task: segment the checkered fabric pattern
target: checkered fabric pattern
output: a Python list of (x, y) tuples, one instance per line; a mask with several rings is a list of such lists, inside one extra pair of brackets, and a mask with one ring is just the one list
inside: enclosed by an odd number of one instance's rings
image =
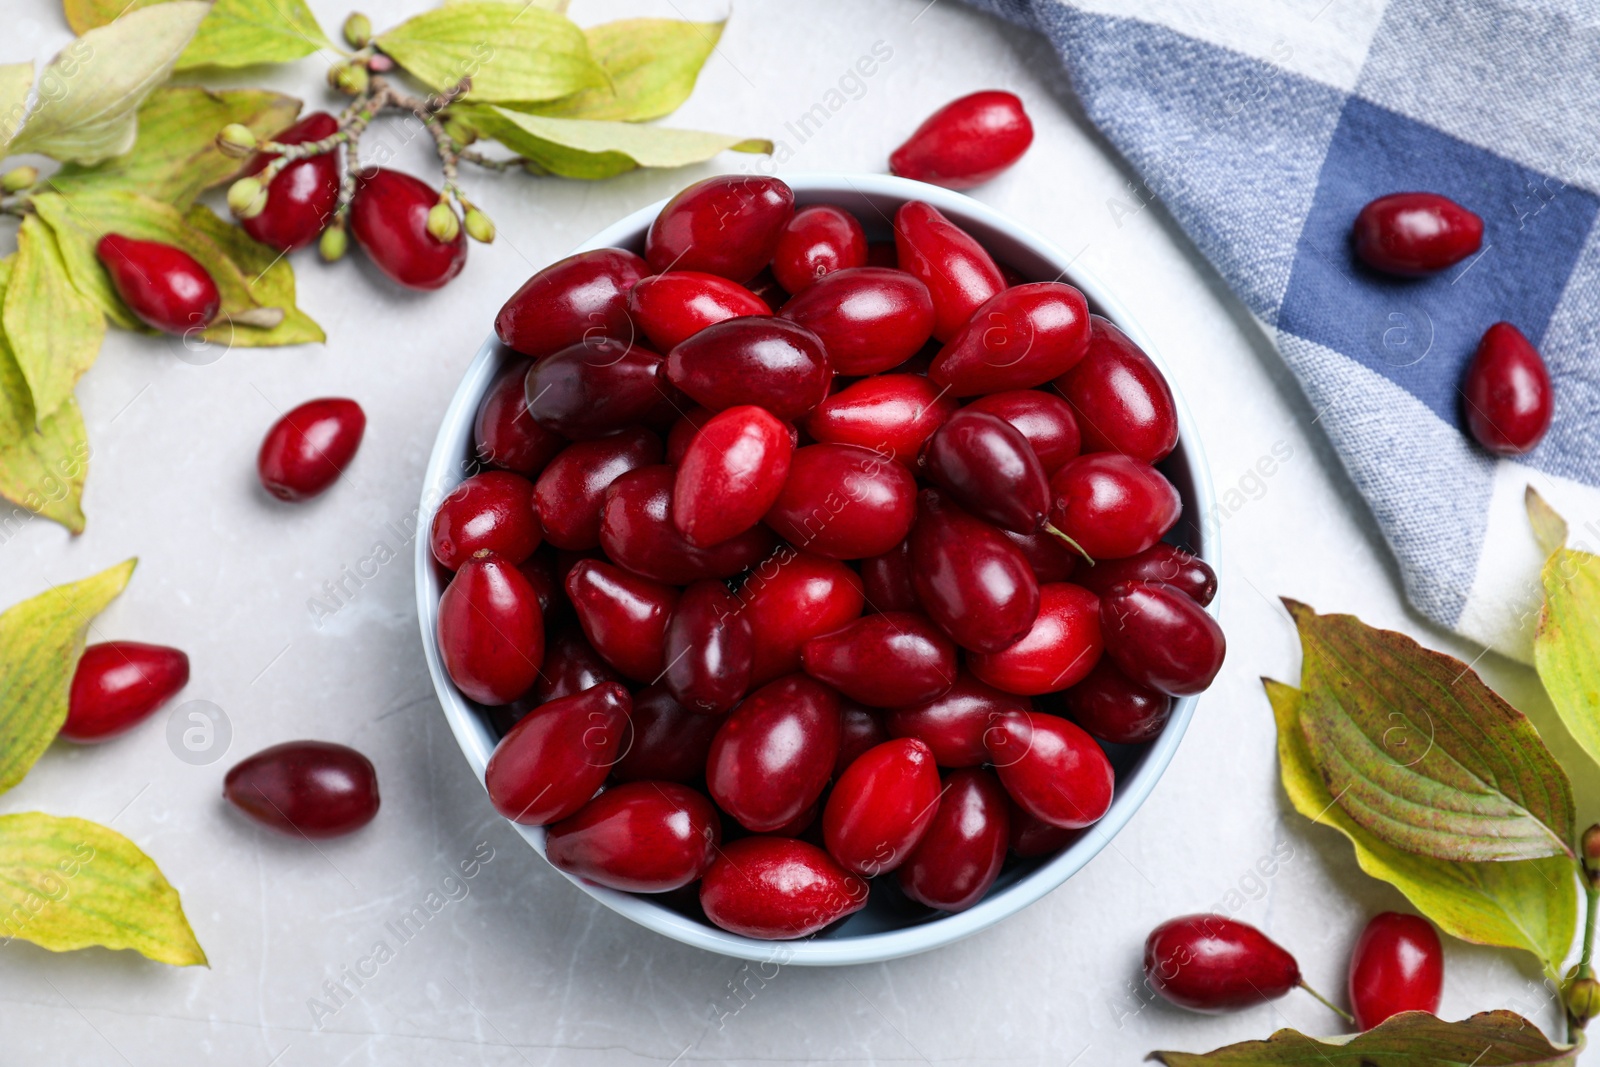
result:
[[(1529, 660), (1539, 558), (1523, 513), (1522, 490), (1531, 483), (1572, 520), (1575, 541), (1600, 546), (1600, 275), (1600, 9), (1590, 0), (1158, 0), (1084, 0), (969, 0), (974, 6), (1045, 34), (1055, 46), (1087, 115), (1139, 174), (1274, 339), (1395, 553), (1410, 601), (1430, 618), (1524, 661)], [(1512, 463), (1487, 456), (1463, 433), (1458, 384), (1480, 336), (1499, 319), (1512, 322), (1541, 350), (1557, 389), (1554, 426), (1538, 450)], [(1358, 268), (1350, 251), (1349, 228), (1360, 207), (1380, 194), (1415, 190), (1443, 193), (1484, 217), (1487, 232), (1481, 254), (1429, 280), (1389, 279)]]

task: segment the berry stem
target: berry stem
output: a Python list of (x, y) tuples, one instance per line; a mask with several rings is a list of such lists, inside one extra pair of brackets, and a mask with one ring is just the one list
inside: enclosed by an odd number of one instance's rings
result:
[(1356, 1021), (1352, 1015), (1330, 1001), (1302, 979), (1297, 985), (1304, 990), (1325, 1006), (1338, 1015), (1349, 1025), (1354, 1026)]
[(1083, 557), (1090, 566), (1095, 566), (1095, 561), (1078, 542), (1050, 523), (1046, 522), (1043, 528), (1047, 533), (1058, 538)]

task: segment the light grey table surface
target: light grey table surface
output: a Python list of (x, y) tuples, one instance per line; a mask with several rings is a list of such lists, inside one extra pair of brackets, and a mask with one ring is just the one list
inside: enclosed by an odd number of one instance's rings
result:
[[(190, 652), (194, 677), (181, 699), (214, 701), (232, 724), (231, 750), (209, 766), (182, 763), (167, 746), (164, 712), (124, 739), (94, 748), (56, 745), (0, 804), (0, 813), (39, 810), (109, 822), (154, 857), (175, 885), (212, 966), (177, 970), (104, 949), (57, 955), (17, 941), (0, 947), (0, 1064), (270, 1064), (1135, 1063), (1153, 1048), (1198, 1050), (1288, 1027), (1336, 1033), (1333, 1017), (1304, 994), (1219, 1019), (1146, 1004), (1137, 991), (1140, 944), (1155, 922), (1225, 902), (1298, 954), (1310, 982), (1337, 994), (1352, 941), (1368, 914), (1405, 905), (1398, 893), (1359, 873), (1343, 840), (1292, 813), (1278, 785), (1272, 721), (1258, 678), (1297, 679), (1299, 648), (1279, 595), (1360, 616), (1471, 660), (1480, 650), (1430, 627), (1402, 605), (1392, 564), (1297, 388), (1248, 316), (1167, 217), (1083, 122), (1044, 42), (946, 0), (742, 1), (691, 99), (671, 123), (783, 139), (794, 152), (785, 169), (881, 172), (888, 152), (934, 107), (964, 92), (1000, 86), (1022, 95), (1037, 127), (1036, 143), (1018, 167), (973, 194), (1043, 232), (1098, 271), (1155, 339), (1196, 417), (1218, 490), (1238, 505), (1221, 522), (1223, 609), (1230, 656), (1165, 777), (1129, 826), (1084, 871), (1030, 909), (967, 942), (915, 958), (846, 970), (753, 969), (646, 933), (592, 902), (549, 869), (493, 812), (446, 727), (420, 657), (408, 544), (423, 467), (444, 406), (505, 297), (525, 278), (619, 216), (744, 158), (679, 172), (637, 173), (599, 184), (468, 172), (468, 190), (495, 217), (501, 239), (472, 249), (464, 275), (436, 295), (398, 293), (355, 255), (333, 268), (297, 255), (302, 305), (327, 329), (327, 345), (233, 352), (205, 366), (183, 361), (166, 341), (114, 332), (79, 389), (93, 448), (83, 536), (34, 520), (0, 546), (0, 604), (137, 555), (141, 564), (127, 592), (98, 620), (93, 637), (170, 642)], [(247, 825), (219, 799), (225, 769), (259, 747), (304, 736), (351, 743), (377, 763), (384, 807), (366, 831), (313, 848)], [(259, 490), (252, 463), (261, 435), (282, 409), (324, 394), (357, 397), (370, 418), (365, 441), (341, 485), (308, 506), (283, 507)], [(1511, 1006), (1550, 1029), (1556, 1014), (1529, 958), (1448, 941), (1444, 1016)], [(0, 62), (47, 58), (70, 37), (52, 0), (6, 0)], [(1477, 667), (1570, 755), (1572, 747), (1526, 669), (1488, 654)], [(893, 52), (803, 143), (790, 128), (877, 45)], [(575, 0), (576, 19), (717, 14), (682, 0)], [(329, 618), (317, 619), (310, 602), (383, 545), (396, 554)], [(329, 107), (322, 58), (236, 80), (278, 87)], [(331, 1016), (311, 1004), (383, 939), (395, 953)], [(416, 936), (401, 944), (388, 926), (434, 892), (445, 902)], [(430, 5), (406, 0), (369, 13), (381, 28)], [(1580, 815), (1600, 818), (1600, 781), (1579, 781)], [(399, 165), (433, 178), (422, 145), (399, 145)], [(332, 34), (348, 8), (320, 0), (311, 4)], [(444, 881), (473, 856), (491, 856), (468, 882)], [(1269, 478), (1254, 473), (1259, 459), (1288, 452)], [(1335, 18), (1301, 32), (1338, 32)]]

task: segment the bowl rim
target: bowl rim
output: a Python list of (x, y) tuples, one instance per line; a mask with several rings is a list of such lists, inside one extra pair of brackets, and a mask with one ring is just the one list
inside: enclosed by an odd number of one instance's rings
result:
[[(1179, 698), (1167, 726), (1120, 785), (1106, 815), (1047, 863), (969, 909), (903, 928), (851, 937), (769, 941), (739, 936), (690, 918), (645, 897), (598, 886), (562, 871), (557, 872), (603, 905), (650, 930), (696, 948), (744, 960), (806, 966), (848, 965), (886, 961), (944, 946), (977, 933), (1026, 908), (1062, 884), (1101, 851), (1142, 806), (1169, 765), (1193, 715), (1198, 696)], [(458, 693), (444, 670), (435, 635), (441, 587), (425, 533), (438, 504), (465, 475), (462, 444), (469, 446), (479, 400), (497, 375), (501, 346), (492, 330), (463, 376), (445, 412), (427, 464), (419, 503), (415, 571), (419, 623), (429, 674), (451, 730), (481, 785), (495, 740), (478, 712)], [(1171, 383), (1170, 368), (1109, 286), (1044, 236), (995, 209), (958, 192), (890, 175), (811, 172), (780, 175), (801, 202), (826, 202), (830, 195), (857, 195), (926, 201), (962, 225), (972, 221), (998, 232), (1060, 268), (1062, 277), (1081, 290), (1098, 309), (1143, 349)], [(1199, 556), (1214, 564), (1218, 557), (1218, 528), (1210, 470), (1192, 417), (1179, 390), (1173, 388), (1184, 467), (1193, 493)], [(666, 203), (665, 198), (626, 215), (574, 249), (574, 253), (635, 243)], [(511, 824), (543, 858), (545, 828)], [(1220, 598), (1206, 609), (1217, 616)]]

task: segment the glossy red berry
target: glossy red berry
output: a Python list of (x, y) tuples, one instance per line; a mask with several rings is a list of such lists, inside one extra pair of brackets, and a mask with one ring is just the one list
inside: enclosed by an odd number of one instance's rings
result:
[(435, 559), (447, 569), (455, 570), (479, 552), (490, 552), (513, 564), (521, 564), (540, 544), (542, 533), (533, 505), (533, 484), (521, 476), (503, 471), (488, 471), (468, 478), (455, 488), (440, 505), (433, 518), (430, 533), (430, 546)]
[(600, 543), (608, 556), (628, 571), (659, 582), (680, 585), (706, 578), (728, 578), (743, 572), (769, 555), (776, 541), (768, 527), (757, 525), (709, 547), (693, 545), (681, 534), (670, 518), (676, 472), (664, 465), (638, 468), (618, 477), (606, 490), (601, 517)]
[(1119, 452), (1143, 463), (1155, 463), (1172, 452), (1179, 434), (1175, 401), (1164, 376), (1144, 352), (1115, 326), (1099, 316), (1090, 316), (1090, 341), (1086, 356), (1054, 383), (1073, 406), (1084, 452)]
[(939, 385), (949, 386), (954, 395), (967, 396), (1039, 386), (1066, 373), (1086, 355), (1089, 339), (1089, 317), (1086, 300), (1076, 288), (1059, 282), (1039, 282), (1008, 287), (977, 308), (966, 324), (951, 336), (934, 360), (928, 375)]
[[(291, 252), (312, 243), (331, 221), (337, 204), (341, 175), (338, 149), (290, 162), (266, 187), (267, 197), (265, 208), (257, 215), (240, 221), (241, 228), (254, 239), (282, 252)], [(313, 112), (271, 138), (275, 142), (288, 145), (318, 141), (337, 133), (338, 120), (327, 112)], [(247, 176), (260, 173), (278, 155), (258, 152), (242, 173)]]
[(665, 633), (680, 592), (674, 587), (638, 577), (602, 560), (581, 560), (568, 573), (564, 585), (586, 637), (598, 653), (630, 679), (649, 685), (657, 681), (665, 665)]
[(742, 285), (719, 276), (696, 271), (674, 270), (643, 279), (628, 293), (628, 310), (642, 332), (660, 351), (666, 352), (706, 327), (728, 319), (749, 316), (770, 316), (773, 312), (767, 303)]
[(613, 777), (619, 781), (655, 780), (692, 783), (704, 776), (711, 743), (721, 721), (718, 717), (691, 712), (678, 703), (662, 685), (639, 689), (634, 695), (629, 736), (624, 755), (612, 768)]
[(70, 687), (67, 716), (59, 735), (77, 743), (102, 741), (130, 729), (172, 698), (189, 680), (189, 660), (185, 653), (175, 648), (130, 641), (114, 641), (87, 646), (78, 660)]
[(1463, 409), (1469, 430), (1480, 445), (1495, 455), (1515, 456), (1535, 449), (1548, 430), (1553, 417), (1553, 390), (1549, 373), (1538, 351), (1516, 327), (1506, 322), (1497, 322), (1486, 331), (1468, 367), (1462, 387)]
[(1071, 547), (1053, 533), (1043, 530), (1027, 534), (1001, 529), (1001, 534), (1018, 547), (1028, 561), (1040, 583), (1065, 581), (1079, 574), (1082, 557)]
[(775, 831), (800, 816), (817, 800), (832, 774), (842, 736), (839, 699), (829, 687), (802, 675), (787, 675), (749, 694), (723, 721), (712, 742), (706, 768), (707, 786), (720, 807), (747, 829), (760, 833)]
[(912, 584), (918, 599), (933, 621), (963, 648), (976, 653), (994, 653), (1009, 647), (1029, 633), (1040, 612), (1040, 587), (1022, 551), (993, 526), (983, 522), (941, 497), (936, 490), (924, 490), (919, 497), (919, 514), (909, 539)]
[(278, 419), (268, 431), (258, 452), (257, 467), (261, 483), (273, 496), (286, 501), (301, 501), (316, 496), (332, 485), (353, 458), (362, 440), (366, 423), (364, 412), (354, 400), (342, 398), (323, 398), (301, 404)]
[(225, 777), (223, 797), (254, 821), (284, 834), (315, 839), (337, 837), (363, 827), (376, 816), (380, 803), (376, 772), (370, 760), (354, 749), (335, 743), (311, 740), (286, 742), (262, 750), (235, 765)]
[(1080, 453), (1081, 435), (1077, 420), (1070, 405), (1060, 397), (1033, 388), (1001, 392), (979, 397), (968, 404), (967, 409), (997, 416), (1017, 429), (1035, 453), (1047, 476)]
[(950, 688), (956, 678), (957, 650), (948, 637), (925, 616), (911, 611), (869, 614), (829, 633), (814, 637), (804, 645), (802, 658), (805, 671), (851, 699), (873, 707), (898, 707), (932, 699)]
[(587, 641), (580, 629), (569, 625), (547, 637), (544, 661), (532, 694), (534, 706), (560, 698), (577, 694), (604, 682), (621, 682), (622, 678)]
[(936, 111), (890, 157), (890, 170), (897, 175), (954, 189), (967, 189), (995, 177), (1016, 162), (1033, 142), (1033, 128), (1019, 98), (1010, 92), (989, 89), (958, 98)]
[(717, 716), (731, 709), (749, 690), (754, 654), (754, 636), (748, 619), (742, 612), (743, 605), (720, 580), (708, 579), (691, 583), (682, 592), (665, 634), (665, 686), (688, 710)]
[(841, 700), (841, 742), (832, 777), (836, 780), (852, 762), (868, 750), (891, 739), (885, 728), (882, 711), (849, 700)]
[(203, 266), (185, 251), (172, 245), (108, 234), (97, 243), (96, 252), (121, 300), (133, 314), (150, 327), (167, 333), (178, 334), (204, 329), (216, 319), (221, 307), (221, 297), (215, 282)]
[(540, 270), (521, 286), (498, 312), (494, 329), (502, 342), (518, 352), (539, 359), (587, 339), (609, 337), (627, 344), (636, 339), (627, 307), (631, 291), (651, 270), (637, 254), (622, 249), (608, 248), (577, 253)]
[(945, 778), (935, 815), (923, 837), (898, 872), (898, 880), (906, 895), (929, 907), (948, 912), (960, 912), (976, 904), (989, 890), (999, 873), (1006, 854), (1010, 829), (1007, 795), (993, 772), (981, 769), (956, 770)]
[(805, 327), (822, 340), (835, 373), (849, 375), (877, 374), (892, 369), (918, 353), (928, 340), (935, 323), (933, 298), (924, 282), (904, 271), (878, 267), (859, 267), (838, 271), (818, 280), (783, 306), (779, 316)]
[(667, 378), (693, 400), (715, 411), (739, 405), (757, 405), (784, 420), (798, 420), (818, 405), (827, 395), (833, 372), (821, 340), (810, 331), (788, 320), (769, 317), (749, 317), (727, 320), (705, 328), (672, 349), (664, 365)]
[(1364, 1031), (1403, 1011), (1438, 1012), (1443, 982), (1443, 950), (1437, 933), (1430, 922), (1414, 914), (1386, 912), (1371, 918), (1354, 947), (1350, 963), (1348, 989), (1350, 1003), (1359, 1029)]
[(599, 547), (601, 516), (605, 491), (616, 478), (631, 470), (660, 463), (663, 455), (661, 440), (647, 429), (635, 428), (596, 440), (569, 444), (547, 465), (535, 484), (533, 502), (547, 540), (558, 548), (571, 551), (583, 551)]
[(794, 449), (789, 428), (763, 408), (743, 404), (712, 415), (687, 446), (675, 476), (671, 509), (672, 522), (690, 543), (699, 546), (717, 545), (756, 526), (775, 502), (787, 478)]
[(978, 307), (1007, 288), (998, 266), (980, 244), (931, 205), (920, 201), (910, 201), (898, 208), (895, 219), (895, 239), (899, 268), (913, 275), (929, 289), (936, 314), (931, 336), (942, 342), (954, 337), (969, 321)]
[(534, 421), (528, 411), (525, 381), (531, 361), (521, 360), (512, 363), (500, 375), (482, 400), (473, 426), (477, 457), (486, 463), (515, 472), (529, 478), (536, 478), (550, 461), (567, 443), (564, 439)]
[(779, 676), (801, 670), (803, 645), (814, 636), (834, 631), (860, 616), (864, 605), (861, 578), (846, 564), (782, 546), (753, 569), (738, 592), (755, 637), (755, 658), (752, 685), (760, 686)]
[(1054, 853), (1084, 834), (1084, 830), (1058, 827), (1037, 818), (1018, 805), (1014, 800), (1009, 800), (1008, 811), (1010, 829), (1008, 845), (1011, 852), (1023, 859), (1036, 858)]
[(1095, 561), (1134, 556), (1152, 547), (1175, 524), (1181, 512), (1181, 499), (1172, 484), (1156, 469), (1117, 453), (1090, 453), (1069, 462), (1049, 479), (1053, 500), (1049, 521), (1074, 541)]
[(1252, 926), (1218, 915), (1190, 915), (1167, 921), (1154, 929), (1145, 941), (1144, 972), (1152, 987), (1170, 1002), (1197, 1012), (1214, 1013), (1238, 1010), (1281, 997), (1302, 982), (1299, 968), (1293, 956)]
[(1117, 585), (1129, 582), (1159, 582), (1178, 588), (1201, 606), (1206, 606), (1214, 599), (1217, 589), (1217, 575), (1205, 561), (1182, 549), (1165, 542), (1159, 542), (1148, 549), (1131, 557), (1097, 561), (1093, 567), (1084, 567), (1077, 573), (1076, 582), (1101, 596)]
[(842, 270), (862, 266), (866, 263), (867, 247), (865, 234), (858, 220), (845, 209), (829, 205), (819, 205), (798, 210), (784, 227), (777, 242), (772, 262), (772, 270), (779, 284), (788, 292), (798, 294), (824, 276)]
[(1176, 696), (1191, 695), (1207, 688), (1220, 670), (1226, 651), (1225, 638), (1219, 624), (1194, 601), (1177, 588), (1156, 583), (1116, 585), (1100, 599), (1100, 621), (1107, 655), (1128, 678), (1145, 686)]
[(508, 704), (530, 690), (538, 679), (544, 653), (543, 619), (533, 587), (514, 565), (491, 555), (470, 558), (462, 565), (440, 598), (437, 631), (441, 657), (452, 680), (465, 695), (485, 705)]
[(1391, 274), (1413, 277), (1431, 274), (1456, 264), (1480, 249), (1484, 226), (1481, 217), (1437, 193), (1394, 193), (1375, 199), (1363, 207), (1356, 219), (1353, 232), (1355, 254), (1369, 267)]
[(997, 772), (1009, 795), (1030, 814), (1057, 827), (1074, 829), (1094, 824), (1109, 810), (1115, 786), (1113, 768), (1099, 745), (1080, 727), (1057, 716), (1015, 711), (1001, 714), (986, 733), (986, 746)]
[(1042, 464), (1021, 432), (1001, 417), (968, 407), (954, 414), (930, 437), (921, 457), (924, 475), (980, 519), (1017, 533), (1032, 533), (1044, 526), (1051, 504), (1050, 487)]
[(998, 716), (1008, 711), (1032, 711), (1032, 702), (1026, 698), (1003, 692), (963, 672), (946, 692), (923, 703), (892, 709), (884, 714), (884, 724), (891, 736), (916, 738), (928, 746), (939, 766), (949, 768), (975, 767), (988, 762), (990, 757), (985, 746), (986, 735)]
[(895, 739), (879, 745), (860, 756), (840, 775), (823, 810), (823, 834), (828, 852), (846, 869), (869, 878), (894, 870), (904, 863), (932, 823), (939, 803), (940, 781), (930, 749), (915, 739)]
[(456, 276), (464, 266), (467, 253), (465, 231), (459, 232), (451, 241), (440, 241), (427, 230), (427, 214), (439, 201), (439, 193), (425, 183), (405, 173), (381, 168), (367, 171), (359, 178), (349, 217), (351, 235), (384, 274), (398, 284), (409, 288), (427, 290), (440, 288)]
[(805, 431), (818, 442), (856, 445), (867, 448), (911, 467), (925, 442), (943, 422), (957, 411), (957, 403), (924, 376), (907, 374), (884, 374), (865, 378), (831, 395), (804, 420)]
[(968, 657), (968, 667), (979, 679), (1006, 692), (1026, 696), (1045, 695), (1075, 685), (1091, 672), (1104, 648), (1099, 598), (1087, 590), (1067, 582), (1042, 584), (1039, 588), (1040, 608), (1034, 624), (1020, 640), (996, 652), (974, 653)]
[(547, 429), (570, 440), (587, 440), (604, 437), (631, 427), (651, 411), (663, 394), (664, 383), (660, 380), (662, 358), (648, 349), (605, 338), (594, 338), (570, 346), (533, 363), (524, 380), (530, 416)]
[(793, 456), (788, 479), (764, 522), (796, 548), (835, 559), (857, 559), (882, 554), (904, 539), (916, 517), (916, 483), (906, 467), (890, 458), (857, 446), (822, 443), (798, 449)]
[(690, 270), (720, 275), (742, 284), (752, 279), (772, 258), (782, 231), (794, 212), (794, 194), (785, 182), (773, 177), (724, 175), (705, 179), (680, 191), (663, 208), (647, 231), (645, 255), (653, 271)]
[(875, 611), (917, 611), (923, 609), (914, 587), (911, 570), (909, 538), (887, 552), (859, 561), (862, 587), (868, 610)]
[(842, 868), (822, 848), (788, 837), (755, 836), (725, 844), (702, 881), (699, 898), (707, 917), (718, 927), (743, 936), (768, 940), (801, 938), (817, 932), (866, 906), (869, 888), (863, 881)]
[(605, 682), (579, 694), (556, 700), (529, 711), (498, 743), (485, 770), (485, 782), (492, 804), (503, 817), (528, 825), (546, 825), (569, 817), (584, 807), (604, 781), (610, 769), (622, 753), (631, 705), (629, 693), (621, 684)]
[(1097, 740), (1117, 744), (1138, 744), (1151, 741), (1161, 733), (1172, 711), (1173, 700), (1171, 696), (1132, 681), (1106, 658), (1102, 658), (1091, 673), (1065, 693), (1064, 702), (1069, 717)]
[(545, 841), (545, 857), (558, 869), (597, 884), (626, 892), (657, 893), (675, 890), (696, 880), (712, 865), (720, 839), (720, 820), (712, 804), (697, 791), (671, 782), (636, 782), (615, 786), (597, 796), (572, 815), (550, 826)]

